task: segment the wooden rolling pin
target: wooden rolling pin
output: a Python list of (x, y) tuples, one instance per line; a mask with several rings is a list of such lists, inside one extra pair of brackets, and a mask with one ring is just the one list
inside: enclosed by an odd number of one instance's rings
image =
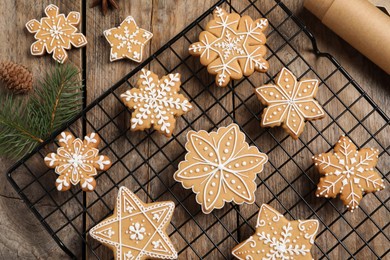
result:
[(368, 58), (390, 75), (390, 17), (376, 7), (367, 0), (305, 0), (304, 6), (316, 16), (328, 27)]

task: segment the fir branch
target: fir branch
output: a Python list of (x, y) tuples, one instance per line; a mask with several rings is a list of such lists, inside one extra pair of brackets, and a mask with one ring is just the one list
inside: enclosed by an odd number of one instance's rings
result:
[(82, 109), (82, 85), (79, 76), (79, 71), (75, 66), (68, 64), (64, 65), (58, 65), (53, 69), (47, 72), (43, 79), (39, 82), (35, 92), (26, 100), (19, 97), (14, 98), (11, 94), (5, 93), (0, 93), (0, 155), (4, 155), (13, 158), (18, 158), (31, 151), (35, 148), (38, 143), (42, 143), (51, 133), (75, 116)]

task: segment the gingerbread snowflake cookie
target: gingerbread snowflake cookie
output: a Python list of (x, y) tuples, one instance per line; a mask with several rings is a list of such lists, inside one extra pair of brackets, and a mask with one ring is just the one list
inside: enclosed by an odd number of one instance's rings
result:
[(160, 79), (159, 80), (158, 76), (150, 71), (142, 69), (140, 77), (137, 83), (137, 87), (127, 91), (121, 95), (121, 97), (126, 106), (134, 110), (131, 120), (131, 131), (143, 130), (152, 127), (161, 133), (169, 137), (171, 136), (174, 129), (176, 120), (174, 116), (180, 116), (192, 109), (192, 106), (189, 102), (183, 95), (178, 93), (181, 85), (180, 74), (169, 74)]
[(264, 72), (268, 70), (268, 63), (264, 58), (266, 51), (265, 42), (266, 44), (266, 38), (263, 32), (268, 26), (268, 20), (263, 18), (253, 21), (251, 17), (247, 16), (240, 17), (238, 13), (229, 13), (218, 7), (214, 11), (214, 19), (207, 24), (206, 30), (200, 33), (199, 38), (199, 42), (193, 43), (189, 48), (190, 55), (200, 56), (200, 61), (202, 65), (206, 66), (209, 73), (216, 76), (216, 82), (218, 86), (225, 87), (231, 79), (236, 80), (240, 79), (244, 76), (249, 76), (256, 71)]
[(317, 220), (303, 220), (289, 221), (281, 214), (267, 204), (263, 204), (259, 210), (255, 234), (235, 247), (232, 252), (235, 257), (241, 260), (254, 259), (262, 259), (264, 260), (279, 259), (285, 260), (290, 259), (295, 259), (308, 260), (313, 258), (310, 252), (311, 248), (314, 243), (315, 237), (318, 231), (319, 224)]
[(80, 12), (70, 12), (66, 18), (64, 14), (59, 14), (59, 8), (52, 4), (45, 8), (45, 13), (47, 17), (41, 18), (40, 22), (35, 19), (29, 21), (26, 25), (27, 30), (31, 33), (35, 33), (35, 37), (36, 41), (31, 46), (31, 55), (41, 56), (46, 52), (50, 54), (53, 53), (53, 59), (60, 63), (64, 63), (68, 57), (66, 50), (71, 49), (71, 45), (75, 47), (81, 47), (86, 45), (87, 43), (86, 37), (81, 33), (77, 33), (77, 29), (76, 27), (80, 21)]
[(173, 202), (169, 201), (165, 202), (158, 202), (147, 204), (143, 202), (134, 194), (128, 189), (124, 187), (120, 187), (113, 215), (104, 220), (89, 231), (89, 234), (94, 238), (110, 248), (114, 251), (114, 258), (117, 260), (128, 260), (132, 259), (136, 260), (151, 259), (177, 259), (177, 254), (172, 243), (165, 231), (169, 224), (174, 211), (175, 206)]
[(96, 182), (94, 178), (98, 170), (104, 171), (109, 169), (111, 166), (111, 161), (107, 156), (99, 155), (99, 151), (97, 148), (100, 142), (100, 137), (94, 133), (85, 136), (84, 141), (78, 138), (75, 138), (70, 132), (62, 132), (57, 138), (59, 146), (56, 153), (50, 153), (43, 159), (49, 168), (54, 168), (56, 172), (59, 176), (55, 182), (58, 191), (65, 191), (71, 188), (70, 184), (76, 185), (80, 182), (83, 191), (93, 191), (96, 186)]
[(295, 76), (287, 68), (283, 68), (277, 78), (276, 85), (265, 85), (260, 87), (255, 90), (258, 98), (262, 104), (267, 106), (264, 110), (262, 115), (261, 126), (266, 127), (282, 126), (294, 139), (297, 139), (303, 131), (305, 125), (305, 121), (310, 121), (325, 118), (325, 112), (315, 99), (319, 83), (317, 79), (310, 79), (302, 80), (298, 82)]
[(104, 35), (111, 46), (110, 61), (114, 61), (126, 58), (130, 59), (137, 62), (142, 62), (143, 51), (145, 44), (152, 38), (153, 34), (148, 31), (138, 27), (133, 17), (129, 16), (119, 25), (121, 26), (104, 31)]
[(238, 204), (246, 203), (250, 204), (255, 201), (255, 191), (257, 187), (255, 181), (257, 174), (261, 172), (268, 159), (267, 155), (262, 153), (254, 146), (250, 146), (245, 141), (245, 136), (236, 124), (232, 124), (227, 127), (221, 127), (215, 132), (208, 133), (202, 130), (198, 132), (190, 131), (187, 136), (187, 142), (185, 146), (188, 152), (185, 157), (185, 161), (180, 162), (177, 172), (173, 175), (175, 180), (182, 183), (183, 187), (187, 189), (192, 189), (196, 194), (196, 200), (202, 207), (202, 211), (207, 214), (213, 210), (222, 208), (226, 202), (234, 202)]
[(363, 148), (357, 151), (357, 148), (348, 137), (341, 136), (334, 148), (334, 152), (325, 153), (313, 156), (314, 163), (319, 172), (323, 176), (318, 184), (318, 188), (316, 192), (316, 197), (330, 197), (335, 198), (339, 194), (341, 199), (350, 211), (352, 211), (357, 208), (362, 198), (364, 192), (368, 193), (378, 191), (385, 188), (384, 183), (379, 173), (374, 169), (378, 161), (379, 150), (370, 148)]

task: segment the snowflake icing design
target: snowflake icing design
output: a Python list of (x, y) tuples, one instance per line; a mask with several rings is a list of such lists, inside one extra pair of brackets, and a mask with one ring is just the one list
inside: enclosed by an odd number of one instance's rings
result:
[(268, 160), (267, 156), (259, 151), (256, 147), (248, 145), (245, 141), (245, 135), (241, 132), (237, 124), (232, 124), (227, 127), (220, 127), (217, 132), (208, 133), (202, 130), (198, 132), (190, 131), (187, 136), (186, 148), (188, 152), (185, 157), (185, 161), (181, 162), (178, 167), (178, 171), (174, 175), (175, 180), (182, 183), (183, 187), (189, 189), (191, 188), (196, 194), (196, 200), (202, 207), (202, 211), (207, 214), (211, 212), (214, 208), (218, 209), (223, 207), (225, 203), (233, 201), (237, 204), (247, 203), (249, 204), (255, 202), (255, 197), (254, 193), (257, 187), (255, 181), (256, 175), (263, 170), (263, 166)]
[(385, 188), (384, 183), (379, 174), (374, 169), (378, 161), (379, 150), (370, 148), (363, 148), (357, 151), (357, 148), (348, 137), (341, 136), (334, 148), (334, 152), (325, 153), (313, 156), (314, 163), (320, 174), (325, 176), (320, 179), (316, 193), (316, 197), (330, 197), (334, 198), (339, 194), (341, 199), (347, 207), (351, 211), (357, 208), (362, 198), (364, 192), (368, 193), (378, 191)]
[(95, 133), (85, 136), (84, 141), (78, 138), (75, 138), (70, 132), (62, 132), (57, 138), (60, 146), (57, 150), (57, 153), (49, 153), (44, 159), (47, 166), (51, 168), (55, 168), (55, 171), (59, 176), (56, 181), (56, 186), (59, 191), (65, 191), (71, 188), (70, 184), (77, 185), (80, 181), (81, 187), (84, 191), (94, 191), (96, 184), (94, 177), (97, 173), (97, 169), (103, 171), (108, 170), (111, 166), (111, 161), (107, 156), (99, 155), (99, 151), (97, 148), (100, 142), (99, 136)]
[(143, 69), (139, 79), (137, 83), (137, 87), (127, 91), (121, 95), (122, 100), (129, 108), (134, 109), (131, 120), (131, 130), (143, 130), (153, 126), (155, 129), (169, 137), (172, 133), (175, 126), (175, 116), (180, 116), (192, 109), (192, 106), (186, 98), (182, 94), (178, 94), (181, 85), (180, 78), (180, 74), (169, 74), (160, 80), (159, 80), (157, 75), (149, 71)]
[(143, 54), (143, 49), (146, 43), (153, 37), (152, 33), (144, 29), (138, 27), (133, 17), (129, 15), (120, 25), (119, 27), (112, 28), (104, 31), (104, 35), (111, 46), (110, 61), (114, 61), (126, 58), (130, 59), (137, 62), (141, 62)]
[(207, 66), (208, 72), (216, 76), (217, 85), (223, 87), (227, 85), (231, 79), (239, 80), (244, 76), (249, 76), (256, 71), (264, 72), (268, 70), (268, 63), (264, 58), (266, 51), (265, 43), (266, 38), (263, 32), (268, 27), (268, 21), (264, 18), (254, 21), (248, 16), (239, 17), (241, 15), (234, 13), (229, 14), (224, 10), (218, 7), (214, 10), (214, 19), (207, 24), (206, 31), (201, 32), (199, 36), (199, 42), (193, 43), (189, 48), (190, 55), (200, 56), (201, 65)]
[(315, 237), (318, 231), (318, 220), (305, 220), (289, 221), (281, 214), (267, 204), (263, 204), (260, 209), (258, 216), (257, 224), (255, 234), (245, 241), (236, 246), (231, 253), (239, 259), (243, 260), (254, 259), (270, 260), (279, 259), (285, 260), (292, 259), (313, 259), (311, 255), (310, 250), (314, 242)]
[(86, 45), (87, 43), (86, 37), (81, 33), (76, 33), (78, 28), (74, 27), (80, 23), (80, 12), (70, 12), (66, 18), (64, 14), (59, 14), (59, 8), (52, 4), (45, 8), (45, 13), (47, 17), (41, 18), (40, 22), (34, 19), (27, 22), (26, 27), (30, 33), (35, 33), (35, 39), (38, 40), (31, 45), (31, 54), (41, 56), (46, 52), (50, 54), (53, 53), (53, 57), (58, 63), (63, 63), (67, 60), (68, 56), (67, 52), (65, 50), (71, 49), (71, 44), (75, 47), (81, 47)]
[(319, 82), (315, 79), (302, 80), (298, 82), (295, 76), (287, 69), (284, 67), (278, 76), (276, 85), (265, 85), (258, 88), (255, 91), (260, 101), (267, 106), (264, 110), (262, 116), (261, 127), (268, 127), (279, 126), (282, 124), (283, 128), (296, 140), (303, 131), (305, 124), (305, 120), (315, 120), (323, 118), (325, 116), (325, 112), (319, 104), (314, 98), (317, 92)]
[[(177, 259), (177, 254), (172, 243), (165, 231), (169, 224), (174, 211), (174, 203), (170, 201), (164, 202), (158, 202), (147, 204), (143, 202), (133, 193), (128, 189), (124, 187), (120, 187), (113, 215), (104, 220), (89, 231), (90, 235), (95, 239), (108, 246), (114, 250), (114, 255), (116, 260), (131, 260), (135, 259), (139, 260), (148, 259)], [(107, 231), (113, 229), (115, 233), (111, 236), (107, 236)], [(133, 211), (127, 210), (130, 204)], [(155, 214), (159, 214), (159, 218), (154, 218)]]

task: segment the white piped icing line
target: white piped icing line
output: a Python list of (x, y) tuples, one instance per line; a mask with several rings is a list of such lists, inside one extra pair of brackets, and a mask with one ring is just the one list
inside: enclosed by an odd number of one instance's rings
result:
[(180, 79), (180, 74), (169, 74), (161, 79), (158, 79), (157, 75), (147, 70), (142, 69), (139, 81), (137, 83), (137, 87), (127, 91), (121, 95), (122, 100), (129, 108), (134, 109), (131, 120), (131, 129), (136, 130), (141, 130), (151, 127), (151, 124), (157, 130), (170, 137), (175, 126), (175, 116), (179, 116), (187, 112), (192, 109), (192, 105), (189, 102), (183, 95), (178, 93), (181, 84)]
[(147, 204), (143, 202), (133, 193), (128, 189), (124, 187), (120, 187), (117, 198), (114, 214), (93, 227), (89, 232), (92, 237), (105, 245), (110, 246), (114, 251), (115, 260), (125, 260), (158, 259), (177, 259), (177, 253), (171, 241), (165, 231), (173, 214), (175, 206), (173, 202), (158, 202)]
[(293, 138), (297, 139), (303, 130), (306, 120), (315, 120), (323, 118), (325, 114), (324, 110), (314, 98), (317, 92), (319, 83), (317, 79), (303, 80), (298, 82), (295, 76), (287, 68), (283, 68), (278, 76), (276, 85), (265, 85), (260, 87), (255, 90), (259, 99), (266, 107), (263, 112), (261, 124), (264, 127), (270, 127), (282, 125)]
[(268, 260), (283, 259), (281, 260), (298, 259), (313, 259), (311, 255), (310, 250), (314, 242), (315, 237), (318, 231), (319, 224), (317, 220), (303, 220), (289, 221), (281, 214), (267, 204), (263, 204), (259, 211), (257, 224), (255, 234), (235, 247), (232, 252), (233, 256), (241, 260), (252, 260), (257, 259)]
[(176, 181), (181, 182), (184, 188), (191, 189), (196, 193), (196, 200), (202, 207), (202, 211), (207, 214), (216, 208), (218, 209), (223, 207), (225, 203), (233, 201), (237, 204), (247, 203), (249, 204), (255, 202), (255, 197), (254, 193), (257, 187), (255, 181), (257, 174), (261, 172), (268, 158), (265, 154), (260, 152), (256, 147), (248, 145), (245, 141), (245, 136), (236, 124), (231, 124), (226, 127), (221, 127), (215, 132), (208, 133), (202, 130), (198, 132), (190, 131), (187, 135), (187, 139), (186, 148), (188, 152), (185, 157), (185, 160), (180, 163), (174, 177)]
[(68, 57), (66, 50), (71, 49), (71, 44), (75, 47), (81, 47), (87, 45), (87, 38), (82, 34), (77, 32), (76, 26), (80, 23), (80, 13), (76, 12), (70, 12), (66, 18), (64, 14), (59, 14), (59, 8), (52, 4), (45, 8), (45, 13), (47, 17), (43, 17), (40, 21), (33, 19), (26, 23), (27, 30), (31, 33), (35, 33), (34, 39), (38, 40), (31, 45), (31, 54), (40, 56), (46, 52), (50, 54), (53, 53), (53, 58), (60, 63), (64, 63)]
[(57, 138), (60, 147), (58, 148), (56, 153), (49, 153), (44, 159), (47, 166), (55, 169), (55, 171), (59, 176), (56, 181), (56, 186), (59, 191), (64, 191), (70, 189), (70, 183), (76, 185), (81, 181), (81, 186), (84, 191), (93, 191), (96, 185), (96, 183), (93, 177), (97, 174), (97, 170), (106, 170), (110, 168), (111, 162), (107, 156), (99, 155), (99, 151), (97, 148), (100, 142), (99, 136), (95, 133), (85, 136), (84, 141), (78, 138), (75, 138), (70, 132), (62, 132)]
[(320, 180), (316, 193), (317, 197), (333, 198), (340, 194), (340, 198), (344, 203), (351, 212), (358, 207), (364, 192), (374, 192), (385, 188), (384, 183), (379, 173), (374, 170), (377, 163), (379, 150), (370, 148), (363, 148), (358, 151), (356, 147), (348, 137), (341, 136), (334, 148), (334, 152), (325, 153), (313, 156), (315, 166), (323, 176)]
[(218, 86), (226, 86), (231, 79), (241, 79), (243, 75), (250, 76), (255, 70), (264, 72), (268, 70), (268, 63), (264, 58), (266, 50), (264, 45), (266, 40), (263, 31), (268, 27), (268, 20), (264, 18), (254, 21), (248, 16), (241, 17), (235, 13), (229, 14), (221, 8), (217, 7), (214, 12), (214, 19), (207, 26), (206, 30), (201, 33), (199, 37), (199, 42), (192, 44), (189, 48), (190, 53), (201, 57), (201, 61), (203, 65), (208, 66), (208, 71), (213, 74), (216, 74), (216, 82)]

